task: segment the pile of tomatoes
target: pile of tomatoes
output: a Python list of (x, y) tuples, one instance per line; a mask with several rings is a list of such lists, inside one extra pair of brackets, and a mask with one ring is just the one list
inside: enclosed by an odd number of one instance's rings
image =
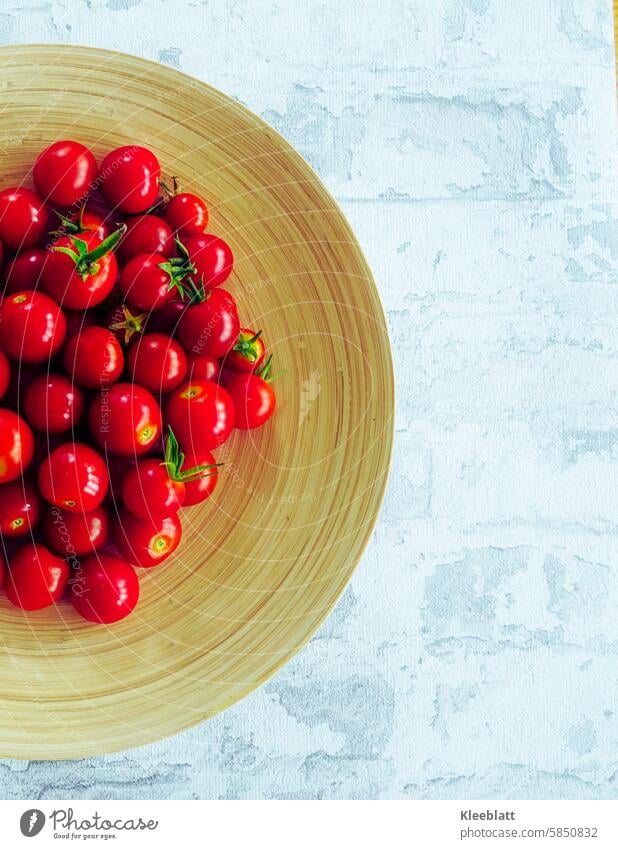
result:
[(214, 454), (235, 428), (250, 429), (263, 425), (274, 412), (276, 400), (271, 383), (271, 365), (260, 330), (241, 326), (234, 296), (222, 286), (232, 275), (234, 260), (228, 243), (207, 231), (209, 212), (201, 197), (164, 185), (156, 155), (138, 144), (116, 148), (98, 166), (92, 151), (76, 141), (58, 141), (39, 154), (32, 171), (34, 189), (22, 186), (0, 190), (0, 261), (4, 279), (0, 311), (0, 578), (11, 603), (27, 611), (40, 610), (67, 596), (80, 615), (94, 623), (111, 623), (127, 617), (139, 600), (139, 580), (134, 567), (149, 568), (160, 564), (178, 548), (182, 531), (178, 509), (204, 501), (214, 491), (220, 469)]

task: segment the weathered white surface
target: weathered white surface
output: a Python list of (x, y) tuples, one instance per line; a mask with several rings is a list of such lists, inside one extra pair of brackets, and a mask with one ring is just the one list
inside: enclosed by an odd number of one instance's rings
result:
[(387, 0), (375, 2), (140, 0), (4, 0), (0, 17), (1, 42), (70, 42), (117, 48), (180, 67), (236, 97), (277, 127), (311, 162), (341, 202), (371, 262), (388, 312), (396, 361), (399, 401), (395, 465), (380, 523), (362, 565), (336, 611), (309, 647), (260, 691), (213, 721), (159, 745), (75, 764), (0, 762), (0, 795), (7, 797), (134, 798), (191, 797), (616, 797), (618, 725), (616, 710), (618, 620), (616, 471), (618, 459), (618, 223), (613, 209), (616, 125), (610, 0)]

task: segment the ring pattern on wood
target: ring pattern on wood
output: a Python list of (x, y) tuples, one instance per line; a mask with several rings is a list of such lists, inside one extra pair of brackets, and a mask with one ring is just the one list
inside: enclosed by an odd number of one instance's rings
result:
[(0, 600), (0, 756), (37, 759), (77, 757), (115, 751), (151, 742), (196, 724), (231, 705), (267, 679), (305, 644), (337, 601), (361, 555), (376, 520), (387, 477), (393, 434), (394, 394), (390, 348), (381, 304), (368, 266), (345, 218), (311, 169), (278, 134), (240, 104), (203, 83), (168, 68), (134, 57), (85, 47), (27, 46), (0, 48), (0, 182), (6, 186), (29, 180), (34, 156), (54, 139), (75, 138), (92, 146), (98, 156), (120, 144), (141, 143), (157, 151), (165, 173), (206, 197), (212, 214), (209, 229), (230, 241), (236, 256), (235, 272), (228, 283), (249, 326), (262, 328), (276, 364), (279, 410), (262, 430), (235, 434), (217, 455), (224, 464), (214, 497), (184, 514), (185, 537), (177, 556), (156, 569), (139, 572), (143, 597), (135, 613), (115, 626), (94, 626), (77, 617), (69, 604), (27, 615)]

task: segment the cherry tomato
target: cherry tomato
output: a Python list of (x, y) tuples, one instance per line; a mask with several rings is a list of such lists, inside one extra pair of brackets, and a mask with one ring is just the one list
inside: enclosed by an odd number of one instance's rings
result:
[(68, 374), (72, 376), (76, 383), (87, 388), (99, 388), (113, 383), (118, 380), (124, 368), (124, 355), (120, 344), (116, 336), (107, 328), (91, 326), (69, 339), (64, 349), (64, 366)]
[(184, 502), (185, 494), (185, 484), (180, 480), (174, 480), (170, 475), (166, 466), (157, 458), (139, 460), (135, 466), (128, 470), (122, 484), (121, 496), (126, 508), (135, 516), (144, 520), (159, 520), (177, 512)]
[(262, 365), (265, 355), (265, 346), (261, 335), (261, 331), (257, 332), (247, 328), (243, 328), (240, 332), (237, 342), (225, 358), (224, 364), (227, 369), (236, 372), (254, 372)]
[(33, 427), (42, 432), (52, 434), (61, 433), (74, 428), (82, 416), (84, 408), (84, 396), (80, 389), (73, 384), (71, 380), (60, 374), (50, 373), (35, 378), (26, 388), (23, 397), (23, 411), (26, 418)]
[(40, 492), (49, 503), (73, 513), (87, 512), (93, 510), (100, 504), (107, 493), (109, 482), (106, 465), (100, 454), (86, 444), (71, 442), (60, 445), (50, 453), (39, 469), (38, 478)]
[(42, 270), (47, 254), (43, 248), (32, 248), (16, 255), (7, 267), (5, 275), (4, 294), (6, 295), (25, 290), (32, 290), (37, 288)]
[(22, 478), (0, 486), (0, 532), (3, 537), (17, 537), (29, 534), (33, 531), (39, 519), (41, 507), (41, 501), (37, 488), (29, 481)]
[(173, 230), (177, 231), (181, 238), (203, 233), (208, 223), (208, 209), (205, 202), (195, 194), (185, 193), (179, 193), (171, 198), (166, 207), (164, 215), (166, 220)]
[(202, 356), (191, 353), (187, 358), (187, 376), (190, 381), (200, 381), (204, 380), (218, 382), (220, 371), (220, 363), (217, 358), (208, 356)]
[(234, 258), (231, 249), (227, 243), (213, 234), (202, 234), (190, 236), (184, 240), (184, 246), (190, 258), (196, 269), (194, 279), (197, 285), (202, 281), (205, 289), (209, 290), (224, 283), (229, 277), (233, 270)]
[(100, 393), (92, 403), (89, 414), (90, 428), (96, 442), (111, 453), (130, 457), (144, 454), (151, 450), (161, 436), (162, 425), (160, 408), (152, 394), (147, 390), (135, 384), (117, 383)]
[(123, 303), (115, 306), (108, 312), (104, 322), (105, 327), (112, 331), (117, 338), (127, 346), (135, 334), (138, 335), (142, 333), (146, 322), (149, 317), (147, 313), (132, 312), (127, 305)]
[(276, 404), (276, 398), (273, 388), (266, 380), (254, 373), (248, 374), (239, 373), (228, 381), (225, 387), (234, 404), (235, 412), (235, 426), (240, 429), (252, 429), (262, 425), (273, 415)]
[(208, 381), (193, 381), (180, 387), (170, 396), (165, 409), (166, 420), (186, 454), (198, 447), (212, 449), (224, 443), (229, 436), (234, 426), (234, 406), (230, 397), (225, 389), (216, 383)]
[(119, 283), (120, 288), (127, 302), (138, 309), (148, 311), (161, 309), (165, 303), (170, 301), (177, 295), (178, 289), (190, 272), (192, 268), (185, 259), (179, 258), (168, 259), (159, 254), (143, 254), (131, 259), (121, 272)]
[(83, 234), (83, 238), (79, 236), (71, 236), (63, 237), (53, 244), (48, 253), (42, 271), (42, 287), (53, 297), (66, 308), (83, 310), (90, 308), (102, 302), (112, 290), (118, 275), (118, 265), (113, 249), (125, 231), (121, 228), (102, 241), (94, 234)]
[(0, 344), (6, 354), (25, 363), (34, 363), (46, 361), (59, 350), (64, 340), (66, 332), (66, 320), (58, 304), (42, 292), (25, 290), (6, 297), (0, 305)]
[(136, 341), (130, 349), (128, 355), (128, 367), (133, 380), (137, 383), (156, 393), (165, 393), (171, 391), (181, 384), (185, 376), (187, 368), (187, 362), (185, 353), (179, 343), (165, 334), (146, 334)]
[(214, 456), (206, 449), (199, 447), (188, 451), (185, 457), (183, 467), (187, 469), (198, 467), (206, 467), (200, 476), (185, 481), (185, 494), (184, 507), (200, 503), (210, 496), (215, 489), (218, 479), (218, 470)]
[(41, 152), (35, 163), (33, 171), (33, 179), (38, 192), (49, 204), (62, 207), (68, 207), (74, 205), (87, 193), (97, 176), (97, 165), (93, 153), (79, 142), (64, 140), (54, 143)]
[(160, 254), (169, 258), (174, 252), (175, 247), (173, 232), (167, 221), (157, 215), (144, 215), (128, 220), (127, 225), (127, 230), (119, 245), (118, 252), (118, 258), (123, 265), (138, 256), (148, 254)]
[(0, 409), (0, 483), (10, 482), (21, 476), (30, 463), (34, 453), (34, 440), (32, 432), (29, 426), (19, 415), (8, 409)]
[(53, 551), (62, 556), (68, 558), (90, 554), (99, 549), (106, 543), (109, 534), (110, 524), (108, 511), (101, 505), (86, 513), (75, 513), (64, 511), (52, 506), (47, 509), (43, 522), (43, 534), (46, 542)]
[(103, 195), (111, 206), (127, 214), (132, 214), (144, 212), (155, 203), (159, 192), (160, 166), (156, 156), (148, 149), (135, 145), (118, 147), (109, 153), (102, 162), (99, 173)]
[(86, 620), (99, 624), (110, 624), (122, 620), (134, 610), (139, 600), (139, 583), (136, 573), (128, 562), (111, 554), (95, 554), (83, 560), (77, 573), (71, 584), (71, 601), (76, 611)]
[(14, 187), (0, 192), (0, 237), (7, 246), (15, 250), (21, 250), (35, 246), (43, 237), (46, 231), (48, 220), (48, 215), (42, 200), (34, 191), (21, 187)]
[(187, 303), (179, 300), (172, 300), (165, 303), (162, 308), (148, 315), (148, 319), (147, 328), (149, 332), (160, 332), (172, 335), (176, 334), (179, 324), (180, 319), (187, 307)]
[(204, 356), (223, 357), (234, 345), (238, 338), (240, 326), (235, 299), (223, 289), (214, 289), (203, 302), (187, 307), (180, 320), (178, 334), (183, 345), (188, 352)]
[(29, 611), (39, 610), (52, 605), (60, 598), (69, 579), (70, 569), (66, 561), (55, 555), (44, 545), (28, 543), (22, 547), (10, 558), (6, 586), (6, 593), (10, 602), (16, 606)]
[(8, 359), (4, 353), (0, 350), (0, 399), (4, 396), (9, 386), (11, 374), (10, 364)]
[(117, 518), (113, 530), (114, 541), (118, 550), (123, 557), (135, 566), (146, 568), (158, 565), (173, 553), (180, 543), (182, 534), (181, 521), (176, 513), (162, 519), (151, 519), (145, 520), (137, 518), (127, 511), (122, 511)]
[(69, 212), (65, 215), (56, 212), (59, 219), (59, 226), (50, 234), (52, 243), (63, 237), (82, 237), (86, 235), (95, 235), (101, 242), (113, 232), (109, 223), (101, 214), (82, 206), (79, 210)]

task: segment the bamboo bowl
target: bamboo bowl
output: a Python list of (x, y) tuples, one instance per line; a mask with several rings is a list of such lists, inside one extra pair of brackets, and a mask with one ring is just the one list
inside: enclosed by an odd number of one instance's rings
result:
[(393, 374), (383, 312), (370, 271), (343, 215), (310, 168), (277, 133), (232, 99), (198, 81), (165, 67), (126, 55), (78, 47), (24, 46), (0, 48), (0, 184), (20, 184), (39, 151), (54, 140), (74, 137), (93, 147), (98, 156), (120, 144), (141, 143), (156, 150), (165, 172), (206, 197), (211, 209), (210, 229), (230, 241), (236, 256), (235, 272), (229, 282), (247, 325), (262, 328), (276, 362), (279, 413), (261, 430), (234, 434), (217, 458), (225, 463), (215, 495), (202, 505), (184, 512), (185, 537), (177, 556), (156, 569), (139, 571), (142, 593), (137, 611), (116, 626), (93, 626), (76, 617), (70, 605), (26, 615), (0, 599), (0, 756), (37, 759), (71, 758), (119, 750), (154, 741), (193, 725), (228, 707), (266, 680), (305, 644), (336, 603), (362, 553), (376, 519), (387, 477), (393, 430)]

